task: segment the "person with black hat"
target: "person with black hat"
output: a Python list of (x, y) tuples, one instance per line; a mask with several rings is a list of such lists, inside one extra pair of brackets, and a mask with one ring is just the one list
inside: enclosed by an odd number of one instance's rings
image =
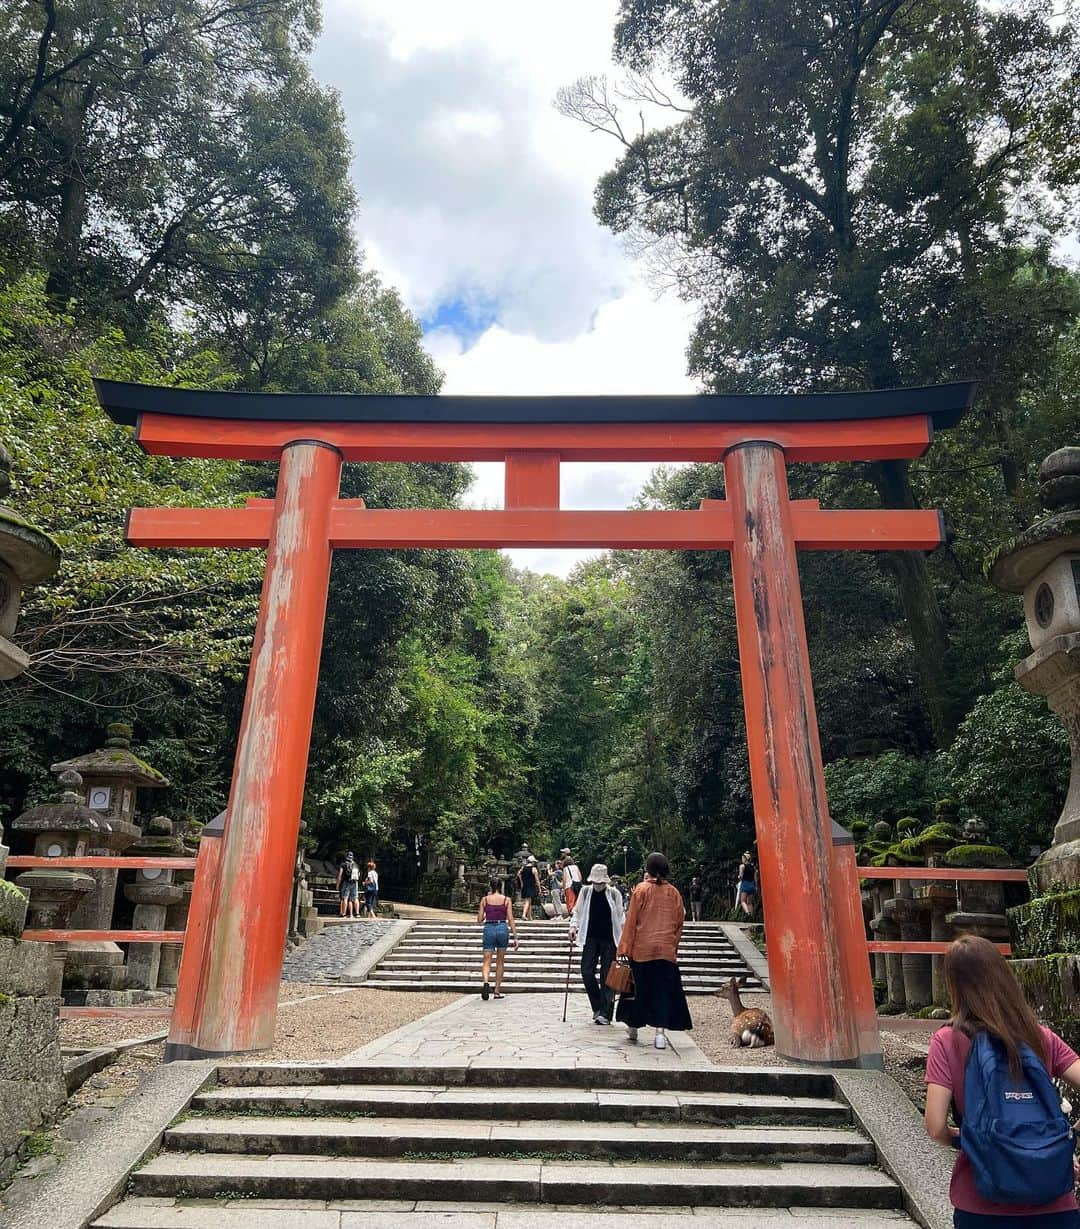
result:
[(614, 1007), (614, 992), (604, 983), (608, 968), (615, 960), (617, 946), (621, 938), (624, 924), (624, 909), (621, 895), (610, 879), (606, 865), (596, 864), (591, 868), (588, 879), (578, 897), (569, 927), (570, 939), (582, 952), (580, 969), (583, 983), (592, 1007), (594, 1023), (604, 1025), (611, 1024)]

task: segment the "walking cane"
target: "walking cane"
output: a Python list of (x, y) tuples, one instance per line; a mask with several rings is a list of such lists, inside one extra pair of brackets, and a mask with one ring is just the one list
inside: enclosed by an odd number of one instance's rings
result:
[(568, 998), (574, 947), (573, 940), (570, 940), (569, 947), (565, 990), (564, 997), (564, 1005), (562, 1018), (562, 1022), (565, 1023), (567, 1018)]

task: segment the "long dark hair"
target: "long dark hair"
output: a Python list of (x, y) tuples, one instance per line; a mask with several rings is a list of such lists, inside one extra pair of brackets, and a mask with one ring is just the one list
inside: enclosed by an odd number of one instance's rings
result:
[(971, 1039), (981, 1029), (985, 1029), (1005, 1046), (1012, 1078), (1017, 1081), (1021, 1078), (1020, 1043), (1026, 1043), (1045, 1065), (1047, 1061), (1045, 1041), (1040, 1025), (1004, 958), (993, 943), (979, 936), (963, 935), (950, 945), (944, 956), (944, 973), (954, 1009), (952, 1026)]

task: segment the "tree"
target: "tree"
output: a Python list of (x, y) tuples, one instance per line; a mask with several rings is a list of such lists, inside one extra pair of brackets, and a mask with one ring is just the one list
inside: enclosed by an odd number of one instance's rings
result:
[[(1061, 231), (1077, 180), (1078, 44), (1073, 13), (1057, 14), (1046, 0), (988, 6), (973, 0), (858, 0), (810, 5), (783, 0), (621, 0), (615, 55), (632, 73), (619, 90), (592, 78), (561, 93), (561, 109), (621, 143), (621, 160), (598, 184), (595, 209), (602, 222), (646, 248), (679, 289), (703, 304), (690, 351), (690, 369), (715, 390), (880, 387), (986, 374), (973, 431), (990, 440), (1007, 498), (1021, 494), (1013, 438), (1017, 397), (1076, 311), (1075, 293), (1051, 265), (1048, 239)], [(889, 557), (915, 650), (921, 684), (938, 741), (948, 743), (969, 699), (946, 686), (952, 672), (948, 622), (924, 557), (909, 552)], [(862, 475), (886, 506), (918, 507), (919, 484), (904, 461), (867, 465)], [(667, 108), (675, 118), (668, 127), (629, 130), (624, 121), (627, 105)], [(664, 93), (649, 74), (670, 74), (678, 93)]]
[(350, 286), (354, 277), (348, 151), (338, 102), (312, 81), (304, 60), (317, 31), (317, 10), (311, 0), (183, 0), (169, 4), (156, 0), (42, 0), (6, 8), (0, 22), (0, 204), (7, 250), (49, 269), (48, 291), (60, 304), (72, 295), (92, 305), (99, 318), (138, 323), (160, 307), (184, 304), (235, 318), (238, 301), (266, 310), (270, 295), (280, 318), (317, 311)]

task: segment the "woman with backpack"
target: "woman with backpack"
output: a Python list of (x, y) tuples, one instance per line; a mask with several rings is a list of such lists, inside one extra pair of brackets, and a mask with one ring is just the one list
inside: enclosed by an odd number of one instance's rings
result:
[[(967, 934), (951, 944), (944, 957), (944, 971), (953, 1006), (953, 1019), (932, 1036), (927, 1062), (926, 1132), (939, 1143), (959, 1149), (949, 1190), (956, 1229), (1008, 1229), (1021, 1219), (1032, 1229), (1080, 1229), (1080, 1212), (1074, 1192), (1077, 1175), (1073, 1135), (1051, 1078), (1060, 1078), (1080, 1090), (1080, 1057), (1055, 1033), (1039, 1024), (1003, 956), (989, 940)], [(948, 1125), (950, 1105), (954, 1106), (958, 1127)]]

